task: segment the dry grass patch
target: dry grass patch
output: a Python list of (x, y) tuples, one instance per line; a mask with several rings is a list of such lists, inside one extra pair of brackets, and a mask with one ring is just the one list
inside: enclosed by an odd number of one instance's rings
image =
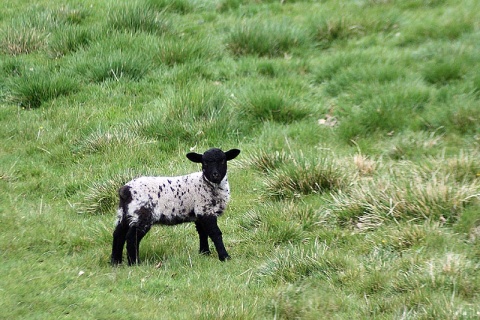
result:
[(448, 165), (442, 168), (436, 165), (435, 161), (427, 167), (421, 167), (407, 161), (402, 165), (395, 163), (388, 166), (385, 172), (372, 178), (360, 179), (354, 183), (348, 191), (343, 193), (339, 192), (332, 195), (331, 203), (333, 211), (337, 212), (340, 220), (344, 222), (351, 222), (361, 229), (368, 229), (375, 228), (381, 225), (387, 220), (431, 220), (443, 222), (453, 222), (457, 220), (464, 207), (480, 198), (480, 179), (459, 182), (457, 176), (451, 173)]
[(27, 26), (22, 26), (24, 27), (14, 28), (15, 27), (6, 28), (4, 32), (0, 41), (0, 52), (14, 56), (22, 54), (28, 54), (36, 51), (42, 49), (45, 45), (47, 34), (42, 30), (35, 28)]

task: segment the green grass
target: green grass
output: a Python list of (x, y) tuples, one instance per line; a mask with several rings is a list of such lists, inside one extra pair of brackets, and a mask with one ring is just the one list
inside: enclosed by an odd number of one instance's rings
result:
[(77, 81), (70, 75), (54, 71), (30, 68), (29, 70), (23, 70), (22, 75), (11, 79), (7, 83), (7, 92), (9, 92), (7, 99), (23, 108), (39, 108), (43, 103), (64, 95), (68, 95), (77, 91), (78, 85)]
[(238, 56), (245, 55), (270, 56), (268, 57), (280, 56), (291, 53), (294, 48), (301, 46), (308, 41), (308, 33), (298, 28), (292, 27), (292, 22), (285, 20), (267, 22), (254, 20), (242, 22), (241, 25), (235, 27), (230, 33), (227, 46), (233, 54)]
[[(41, 0), (34, 3), (6, 1), (0, 13), (0, 307), (4, 319), (90, 318), (245, 319), (479, 319), (480, 315), (480, 49), (480, 5), (474, 0), (376, 1), (135, 0), (119, 4), (111, 0), (62, 2)], [(201, 169), (186, 159), (186, 152), (202, 152), (212, 146), (243, 151), (228, 167), (233, 199), (219, 223), (232, 260), (222, 264), (214, 255), (198, 256), (198, 237), (193, 224), (153, 228), (142, 242), (139, 267), (110, 267), (109, 256), (117, 205), (117, 190), (125, 181), (140, 175), (180, 175)]]

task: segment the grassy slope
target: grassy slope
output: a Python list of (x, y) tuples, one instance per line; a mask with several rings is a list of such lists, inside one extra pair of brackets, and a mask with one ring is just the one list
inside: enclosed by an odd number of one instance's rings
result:
[[(36, 5), (10, 0), (0, 14), (0, 256), (0, 308), (4, 318), (262, 318), (474, 318), (480, 315), (479, 241), (480, 67), (479, 5), (474, 1), (292, 1), (234, 1), (146, 0), (119, 6), (110, 1), (70, 2), (40, 1)], [(115, 210), (115, 189), (124, 181), (138, 174), (181, 174), (198, 169), (183, 157), (192, 148), (200, 152), (213, 145), (225, 148), (238, 147), (244, 151), (231, 167), (232, 203), (220, 223), (232, 261), (227, 263), (197, 255), (197, 236), (192, 225), (153, 228), (141, 245), (141, 266), (112, 268), (108, 265)]]

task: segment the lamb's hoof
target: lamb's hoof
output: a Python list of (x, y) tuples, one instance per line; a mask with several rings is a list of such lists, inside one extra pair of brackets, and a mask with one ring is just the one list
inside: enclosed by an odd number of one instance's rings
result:
[(212, 254), (211, 253), (209, 250), (203, 251), (205, 250), (201, 250), (200, 249), (199, 254), (208, 256)]
[(140, 260), (139, 259), (133, 260), (134, 259), (129, 259), (128, 262), (128, 266), (135, 266), (140, 264)]
[(219, 257), (219, 260), (223, 262), (229, 260), (231, 260), (231, 258), (228, 254), (227, 256), (221, 257)]

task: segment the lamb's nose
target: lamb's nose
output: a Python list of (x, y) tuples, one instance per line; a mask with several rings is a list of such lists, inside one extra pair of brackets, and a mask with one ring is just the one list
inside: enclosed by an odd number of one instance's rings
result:
[(220, 177), (219, 173), (217, 172), (213, 172), (212, 175), (213, 179), (219, 179)]

